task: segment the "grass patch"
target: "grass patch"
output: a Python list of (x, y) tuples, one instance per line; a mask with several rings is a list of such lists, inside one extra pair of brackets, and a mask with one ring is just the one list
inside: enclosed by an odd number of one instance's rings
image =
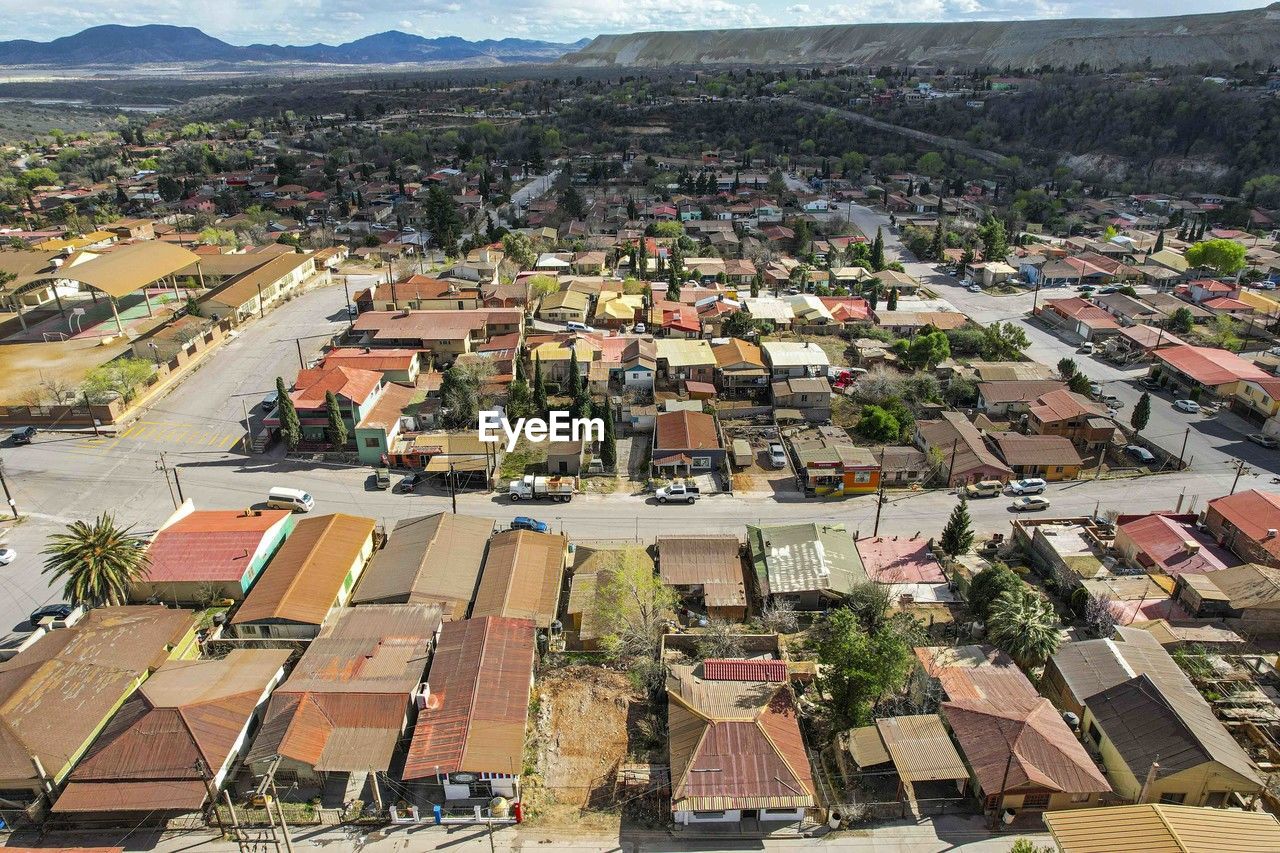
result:
[(522, 437), (514, 450), (506, 454), (500, 467), (500, 476), (502, 480), (509, 480), (518, 479), (526, 474), (533, 473), (540, 473), (545, 466), (546, 458), (545, 446), (536, 446), (529, 443)]

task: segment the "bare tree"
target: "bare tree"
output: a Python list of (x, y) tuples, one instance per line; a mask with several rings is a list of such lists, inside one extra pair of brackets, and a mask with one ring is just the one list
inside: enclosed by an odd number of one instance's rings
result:
[(783, 598), (775, 598), (766, 601), (760, 615), (760, 620), (765, 629), (774, 633), (793, 633), (799, 628), (799, 617), (794, 605), (790, 600)]
[(1087, 629), (1096, 636), (1104, 639), (1109, 638), (1114, 634), (1117, 623), (1115, 601), (1109, 596), (1104, 594), (1098, 595), (1091, 594), (1086, 601), (1084, 619)]

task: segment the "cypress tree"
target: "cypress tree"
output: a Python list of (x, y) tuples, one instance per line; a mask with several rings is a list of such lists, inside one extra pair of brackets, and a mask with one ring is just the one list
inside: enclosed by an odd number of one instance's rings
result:
[(959, 503), (953, 510), (942, 532), (939, 544), (944, 552), (953, 557), (966, 552), (972, 544), (974, 537), (966, 500), (962, 497)]
[(873, 271), (878, 272), (885, 268), (884, 243), (882, 229), (878, 227), (871, 249), (870, 260)]
[(1150, 395), (1144, 391), (1131, 414), (1131, 425), (1135, 431), (1135, 433), (1140, 432), (1146, 427), (1149, 421), (1151, 410), (1151, 404)]
[(612, 407), (606, 398), (603, 405), (602, 417), (604, 424), (604, 435), (600, 454), (601, 462), (607, 472), (615, 470), (617, 462), (617, 454)]
[(338, 448), (345, 447), (347, 443), (348, 433), (337, 398), (332, 391), (328, 391), (325, 398), (326, 410), (328, 422), (326, 430), (327, 438), (332, 446)]
[(898, 289), (895, 285), (891, 289), (888, 295), (887, 304), (887, 311), (897, 311), (898, 297), (899, 294)]
[(277, 403), (277, 413), (280, 424), (280, 431), (289, 451), (296, 450), (301, 438), (301, 428), (300, 421), (293, 403), (281, 377), (276, 377)]
[(534, 364), (533, 399), (534, 410), (537, 414), (545, 416), (549, 406), (545, 382), (540, 361), (540, 356), (535, 355)]
[(936, 226), (932, 241), (930, 248), (930, 253), (933, 260), (940, 261), (944, 259), (945, 241), (944, 226), (940, 219)]
[(567, 390), (564, 392), (576, 399), (582, 385), (582, 380), (580, 374), (580, 369), (576, 357), (576, 349), (574, 345), (577, 341), (570, 341), (568, 344), (570, 358), (569, 358)]
[(1164, 249), (1165, 233), (1162, 228), (1158, 233), (1158, 234), (1153, 251), (1157, 253)]

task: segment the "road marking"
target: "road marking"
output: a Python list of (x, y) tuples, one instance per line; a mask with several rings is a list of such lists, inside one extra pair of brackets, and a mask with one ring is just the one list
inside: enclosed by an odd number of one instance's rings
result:
[(243, 434), (239, 429), (229, 430), (223, 424), (209, 425), (161, 421), (137, 421), (112, 437), (88, 437), (74, 441), (72, 445), (82, 452), (98, 454), (109, 453), (122, 443), (134, 444), (143, 443), (173, 446), (177, 451), (186, 448), (205, 448), (232, 449), (241, 439)]

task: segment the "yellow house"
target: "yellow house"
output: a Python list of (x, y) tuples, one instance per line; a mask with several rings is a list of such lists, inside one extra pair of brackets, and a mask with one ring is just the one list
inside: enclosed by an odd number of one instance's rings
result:
[(537, 346), (530, 354), (531, 367), (535, 362), (540, 362), (544, 378), (549, 381), (562, 382), (568, 379), (570, 353), (572, 352), (579, 365), (580, 376), (588, 376), (590, 368), (598, 355), (598, 351), (581, 338), (575, 338), (571, 341), (561, 342), (551, 341)]
[(1229, 850), (1233, 853), (1273, 853), (1280, 848), (1280, 825), (1275, 816), (1264, 812), (1210, 810), (1185, 806), (1154, 804), (1142, 804), (1108, 808), (1049, 813), (1043, 817), (1060, 853), (1095, 853), (1104, 849), (1113, 853), (1145, 853), (1157, 851), (1175, 853), (1206, 853)]
[(590, 307), (590, 298), (586, 293), (570, 290), (562, 290), (548, 295), (542, 299), (537, 312), (538, 318), (552, 322), (574, 322), (585, 323)]
[(1238, 300), (1256, 309), (1257, 313), (1274, 314), (1280, 311), (1280, 300), (1256, 291), (1245, 289), (1241, 289)]

